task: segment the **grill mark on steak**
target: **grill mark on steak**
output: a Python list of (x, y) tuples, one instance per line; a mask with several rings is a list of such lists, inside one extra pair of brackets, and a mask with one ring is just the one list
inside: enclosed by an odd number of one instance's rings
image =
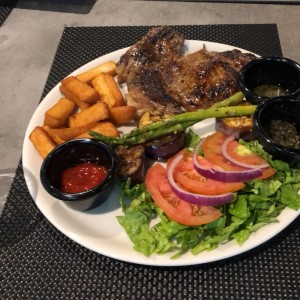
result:
[(131, 81), (128, 85), (128, 95), (126, 96), (127, 104), (132, 105), (137, 107), (139, 115), (148, 110), (156, 110), (163, 111), (167, 112), (171, 114), (176, 114), (182, 112), (183, 110), (179, 104), (168, 94), (167, 94), (162, 81), (161, 77), (161, 73), (158, 69), (154, 68), (152, 69), (146, 69), (142, 70), (138, 73), (130, 74), (127, 78)]
[(180, 58), (180, 50), (184, 42), (184, 38), (181, 34), (166, 26), (151, 28), (146, 36), (131, 47), (120, 59), (117, 65), (118, 83), (126, 82), (128, 91), (126, 96), (127, 104), (136, 106), (140, 115), (143, 111), (155, 109), (162, 110), (172, 114), (176, 114), (182, 112), (183, 110), (192, 111), (202, 108), (206, 108), (236, 93), (239, 89), (237, 79), (237, 73), (244, 65), (255, 58), (253, 54), (243, 53), (236, 49), (231, 51), (217, 52), (207, 51), (204, 44), (202, 49), (186, 56)]
[(181, 48), (185, 40), (182, 34), (181, 34), (166, 26), (157, 27), (151, 28), (146, 35), (127, 50), (125, 54), (121, 56), (120, 60), (117, 65), (118, 83), (128, 82), (128, 75), (131, 73), (140, 73), (140, 68), (162, 68), (171, 61), (179, 58)]
[(219, 54), (222, 59), (230, 64), (237, 72), (245, 65), (252, 60), (256, 58), (256, 56), (250, 53), (243, 53), (240, 51), (236, 49), (231, 50), (233, 51), (226, 51), (218, 53), (216, 52), (210, 52), (213, 53)]
[(238, 72), (246, 63), (255, 58), (253, 54), (244, 54), (240, 51), (236, 49), (231, 51), (219, 52), (215, 52), (207, 51), (205, 46), (200, 50), (179, 59), (169, 64), (164, 81), (166, 91), (172, 96), (174, 100), (188, 111), (193, 111), (202, 108), (207, 108), (215, 103), (231, 96), (239, 90), (237, 75)]
[(184, 111), (181, 107), (170, 95), (166, 93), (162, 79), (162, 73), (171, 61), (176, 60), (180, 57), (180, 51), (185, 39), (183, 35), (166, 26), (150, 28), (148, 33), (139, 41), (127, 50), (125, 54), (121, 56), (120, 60), (117, 64), (118, 83), (127, 82), (128, 95), (126, 95), (127, 104), (137, 106), (139, 116), (145, 111), (154, 109), (167, 111), (168, 113), (175, 114)]

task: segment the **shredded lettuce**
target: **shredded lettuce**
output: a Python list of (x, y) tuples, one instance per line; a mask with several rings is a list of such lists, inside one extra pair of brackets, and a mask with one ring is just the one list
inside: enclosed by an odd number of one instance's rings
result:
[[(203, 251), (210, 251), (216, 248), (222, 243), (234, 239), (238, 245), (242, 245), (249, 238), (250, 234), (267, 224), (274, 222), (278, 222), (277, 217), (286, 206), (295, 210), (300, 209), (300, 196), (298, 192), (300, 188), (300, 169), (291, 169), (287, 163), (277, 160), (273, 160), (271, 156), (263, 150), (262, 146), (256, 141), (247, 142), (239, 141), (255, 153), (261, 156), (273, 167), (277, 170), (276, 174), (267, 180), (255, 180), (247, 183), (244, 189), (236, 193), (234, 202), (219, 207), (222, 213), (221, 217), (209, 224), (191, 227), (182, 225), (169, 219), (154, 203), (144, 184), (139, 184), (131, 188), (130, 181), (123, 184), (120, 202), (124, 215), (116, 217), (121, 226), (122, 226), (133, 243), (134, 249), (149, 257), (152, 253), (160, 254), (170, 253), (172, 259), (176, 259), (188, 251), (195, 255)], [(188, 147), (193, 148), (200, 138), (191, 132), (188, 136)]]

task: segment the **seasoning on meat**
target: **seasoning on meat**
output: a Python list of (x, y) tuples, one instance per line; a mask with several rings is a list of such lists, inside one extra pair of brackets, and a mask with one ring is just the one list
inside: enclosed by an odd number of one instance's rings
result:
[(168, 66), (164, 80), (164, 84), (167, 91), (170, 96), (187, 111), (194, 111), (203, 108), (207, 108), (211, 106), (215, 103), (227, 98), (239, 91), (238, 80), (237, 76), (240, 69), (247, 63), (255, 58), (253, 54), (243, 53), (239, 50), (235, 49), (231, 51), (219, 52), (214, 52), (208, 51), (205, 46), (202, 49), (179, 59)]
[(236, 93), (239, 89), (237, 81), (237, 73), (248, 62), (256, 58), (254, 54), (244, 53), (236, 49), (231, 51), (219, 52), (212, 52), (207, 50), (204, 44), (202, 49), (186, 56), (180, 55), (185, 39), (182, 34), (167, 26), (151, 28), (148, 33), (139, 41), (132, 46), (120, 59), (117, 65), (118, 83), (126, 82), (128, 90), (126, 97), (127, 104), (132, 105), (137, 107), (139, 115), (146, 111), (155, 109), (170, 112), (168, 113), (175, 114), (185, 111), (193, 111), (202, 108), (208, 108), (213, 104), (222, 100)]
[(155, 109), (167, 111), (171, 113), (178, 113), (182, 111), (181, 107), (167, 94), (164, 88), (163, 79), (161, 76), (169, 63), (179, 58), (181, 48), (184, 43), (184, 36), (167, 26), (164, 26), (151, 28), (143, 38), (132, 46), (125, 54), (121, 56), (120, 60), (117, 64), (118, 83), (126, 82), (128, 91), (126, 99), (128, 105), (132, 105), (137, 107), (139, 116), (145, 111)]

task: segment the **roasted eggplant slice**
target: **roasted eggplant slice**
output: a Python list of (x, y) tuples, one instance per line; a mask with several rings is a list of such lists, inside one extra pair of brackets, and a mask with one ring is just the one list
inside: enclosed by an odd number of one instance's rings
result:
[(222, 131), (225, 135), (229, 136), (230, 135), (234, 135), (236, 139), (240, 139), (249, 140), (253, 139), (253, 121), (252, 116), (243, 116), (239, 117), (232, 117), (216, 118), (216, 123), (215, 127), (217, 131)]
[(179, 132), (174, 134), (168, 135), (157, 140), (154, 140), (149, 142), (145, 144), (145, 152), (147, 157), (151, 159), (160, 161), (168, 159), (170, 157), (175, 154), (183, 148), (185, 144), (185, 136), (184, 132)]
[(139, 121), (138, 127), (142, 127), (158, 121), (161, 121), (162, 119), (166, 119), (172, 116), (172, 114), (156, 110), (151, 110), (143, 113)]
[[(185, 134), (183, 132), (179, 132), (162, 137), (156, 140), (149, 141), (145, 145), (145, 151), (146, 155), (149, 159), (158, 160), (160, 161), (165, 160), (173, 155), (177, 152), (184, 147), (185, 138)], [(172, 116), (171, 114), (156, 110), (151, 110), (153, 111), (148, 111), (144, 113), (141, 117), (139, 121), (139, 128), (161, 120), (169, 118)]]
[[(236, 139), (243, 139), (247, 141), (251, 140), (254, 138), (253, 129), (253, 117), (251, 116), (242, 116), (238, 117), (232, 117), (216, 118), (215, 126), (215, 130), (223, 132), (224, 134), (228, 136), (230, 135), (234, 135)], [(241, 105), (248, 106), (246, 105), (251, 105), (251, 103), (247, 101), (244, 101)]]
[(117, 174), (120, 180), (125, 180), (131, 177), (131, 184), (136, 184), (140, 183), (144, 181), (147, 168), (147, 164), (145, 154), (145, 149), (143, 145), (129, 146), (124, 146), (123, 145), (115, 147), (115, 152), (117, 156), (118, 162), (118, 167)]

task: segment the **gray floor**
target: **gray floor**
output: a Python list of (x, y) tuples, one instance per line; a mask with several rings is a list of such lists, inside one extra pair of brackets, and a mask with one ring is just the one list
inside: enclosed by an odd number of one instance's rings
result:
[[(300, 12), (300, 6), (295, 5), (218, 3), (155, 1), (104, 0), (97, 0), (89, 13), (70, 13), (33, 9), (15, 8), (0, 28), (0, 82), (1, 88), (0, 101), (1, 105), (0, 114), (0, 172), (5, 174), (8, 169), (10, 174), (16, 167), (20, 159), (24, 134), (28, 123), (38, 104), (61, 36), (65, 26), (98, 26), (131, 25), (152, 25), (167, 24), (171, 25), (202, 24), (228, 24), (251, 23), (277, 23), (284, 56), (300, 62), (300, 32), (299, 28)], [(1, 187), (9, 186), (6, 180), (2, 180), (2, 176), (0, 180)]]

